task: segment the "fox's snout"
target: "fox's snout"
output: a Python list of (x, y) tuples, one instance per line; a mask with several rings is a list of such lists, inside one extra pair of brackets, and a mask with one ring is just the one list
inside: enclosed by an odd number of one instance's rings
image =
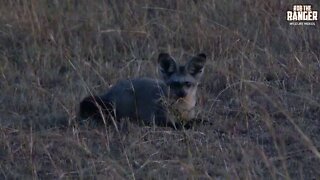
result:
[(187, 94), (188, 93), (183, 90), (180, 90), (175, 93), (175, 94), (177, 98), (182, 98), (186, 97)]

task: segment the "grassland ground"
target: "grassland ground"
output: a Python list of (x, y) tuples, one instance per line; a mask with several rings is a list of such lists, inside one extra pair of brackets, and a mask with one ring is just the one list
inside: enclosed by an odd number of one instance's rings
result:
[[(127, 1), (99, 0), (88, 1), (84, 0), (74, 1), (2, 0), (0, 8), (0, 179), (103, 179), (107, 177), (111, 179), (273, 179), (320, 179), (320, 167), (320, 34), (319, 21), (313, 26), (290, 26), (285, 17), (286, 11), (302, 1), (256, 1), (252, 0), (230, 1), (137, 0)], [(178, 131), (171, 128), (138, 126), (135, 122), (123, 120), (126, 131), (118, 130), (112, 126), (101, 126), (77, 122), (77, 111), (80, 100), (90, 93), (101, 94), (119, 79), (144, 76), (156, 77), (157, 57), (160, 52), (169, 52), (179, 61), (183, 61), (195, 53), (206, 52), (208, 60), (200, 88), (197, 110), (200, 121), (191, 129)], [(320, 11), (320, 2), (315, 0), (307, 2)]]

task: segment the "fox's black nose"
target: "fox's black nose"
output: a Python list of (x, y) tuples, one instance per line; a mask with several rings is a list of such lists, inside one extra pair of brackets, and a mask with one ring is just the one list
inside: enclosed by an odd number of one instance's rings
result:
[(186, 96), (186, 92), (184, 91), (179, 91), (176, 93), (177, 97), (182, 98), (184, 98)]

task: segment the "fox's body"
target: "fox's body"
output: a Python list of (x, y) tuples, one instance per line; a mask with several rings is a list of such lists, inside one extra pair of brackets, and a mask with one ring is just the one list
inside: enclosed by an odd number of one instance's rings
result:
[(141, 78), (125, 80), (121, 80), (112, 87), (111, 87), (107, 93), (101, 96), (90, 96), (84, 99), (80, 104), (80, 115), (84, 118), (92, 116), (95, 118), (101, 119), (101, 115), (112, 116), (117, 119), (127, 118), (141, 120), (144, 124), (149, 125), (155, 124), (160, 126), (171, 125), (177, 122), (174, 119), (186, 121), (193, 119), (195, 115), (194, 108), (196, 104), (196, 93), (198, 84), (206, 58), (204, 54), (200, 54), (194, 57), (184, 66), (179, 66), (169, 54), (160, 54), (159, 59), (160, 71), (162, 75), (162, 80), (146, 78)]

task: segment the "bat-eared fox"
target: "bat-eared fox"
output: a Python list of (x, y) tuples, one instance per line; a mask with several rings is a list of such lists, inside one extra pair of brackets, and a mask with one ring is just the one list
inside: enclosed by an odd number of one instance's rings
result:
[(99, 96), (89, 96), (83, 99), (80, 104), (80, 118), (92, 118), (103, 122), (112, 120), (119, 120), (125, 118), (137, 120), (145, 125), (169, 126), (174, 127), (180, 127), (191, 121), (195, 116), (196, 94), (198, 85), (201, 78), (206, 60), (206, 55), (202, 53), (192, 57), (185, 65), (179, 65), (168, 53), (160, 53), (158, 59), (159, 70), (163, 80), (144, 78), (140, 78), (124, 80), (121, 80), (111, 87), (106, 94)]

